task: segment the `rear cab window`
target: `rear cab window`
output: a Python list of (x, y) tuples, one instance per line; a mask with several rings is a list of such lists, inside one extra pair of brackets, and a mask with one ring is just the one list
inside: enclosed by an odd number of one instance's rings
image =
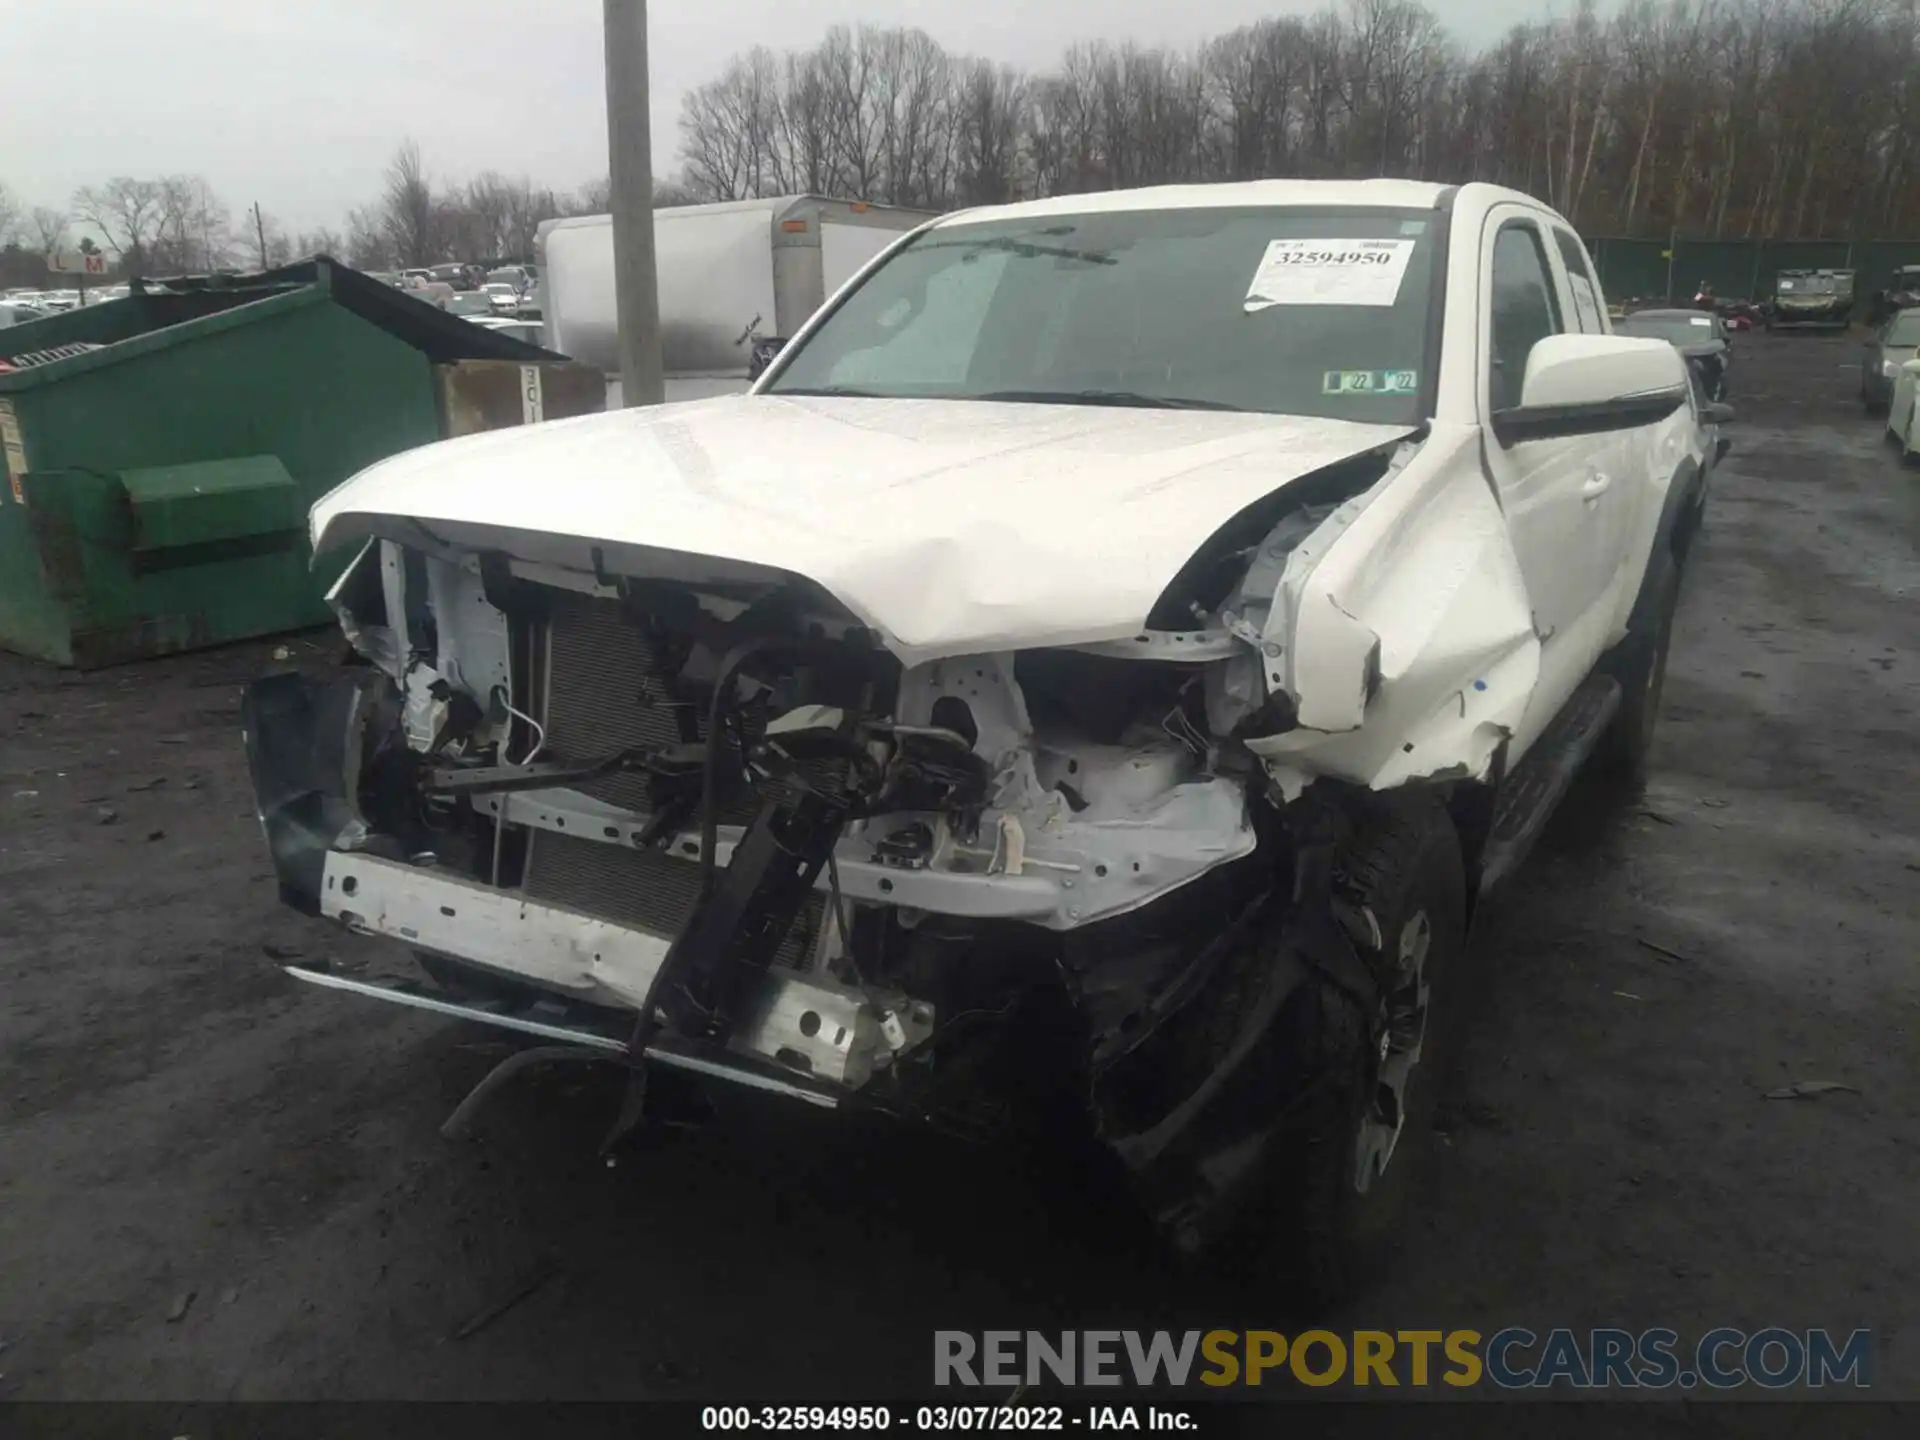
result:
[(1581, 333), (1607, 333), (1604, 294), (1594, 274), (1582, 243), (1569, 231), (1555, 225), (1553, 236), (1565, 267), (1572, 301), (1572, 318)]

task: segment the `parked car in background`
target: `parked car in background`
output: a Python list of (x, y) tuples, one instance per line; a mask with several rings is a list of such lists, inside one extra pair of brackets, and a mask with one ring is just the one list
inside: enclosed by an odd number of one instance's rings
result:
[(1920, 402), (1920, 359), (1910, 359), (1901, 365), (1895, 377), (1886, 420), (1886, 437), (1898, 444), (1903, 460), (1911, 464), (1920, 454)]
[(458, 261), (430, 266), (428, 272), (431, 280), (448, 285), (452, 289), (459, 291), (472, 289), (471, 267)]
[(1920, 265), (1903, 265), (1894, 270), (1887, 288), (1876, 293), (1873, 309), (1868, 320), (1875, 325), (1882, 325), (1902, 309), (1920, 308)]
[(1657, 338), (1673, 344), (1687, 360), (1705, 401), (1721, 401), (1725, 397), (1732, 354), (1731, 342), (1725, 322), (1715, 314), (1686, 309), (1640, 310), (1613, 322), (1613, 333)]
[(490, 317), (497, 313), (492, 296), (480, 291), (464, 291), (451, 293), (443, 307), (451, 314), (467, 318)]
[(51, 312), (35, 305), (13, 300), (0, 300), (0, 328), (5, 328), (43, 318)]
[(479, 293), (486, 295), (495, 313), (512, 313), (519, 305), (522, 291), (514, 284), (501, 281), (488, 281), (480, 287)]
[(493, 315), (469, 317), (474, 323), (532, 345), (543, 345), (541, 321)]
[(487, 272), (483, 284), (488, 285), (503, 283), (510, 285), (517, 291), (524, 292), (531, 286), (532, 278), (527, 268), (519, 265), (509, 265), (495, 268)]
[(1765, 324), (1767, 329), (1809, 327), (1844, 329), (1850, 324), (1854, 302), (1855, 271), (1851, 269), (1780, 270), (1776, 278), (1776, 294), (1768, 310)]
[(1899, 310), (1882, 324), (1864, 346), (1861, 368), (1860, 396), (1863, 404), (1870, 412), (1888, 411), (1903, 366), (1920, 354), (1920, 307)]
[[(1671, 342), (1609, 333), (1591, 262), (1567, 220), (1524, 194), (1483, 184), (1273, 181), (1059, 196), (851, 238), (890, 251), (820, 309), (815, 298), (751, 392), (474, 436), (393, 456), (328, 493), (309, 518), (315, 551), (350, 557), (333, 597), (361, 665), (263, 678), (246, 692), (242, 719), (266, 841), (287, 904), (415, 950), (435, 985), (298, 964), (301, 981), (569, 1042), (634, 1068), (625, 1124), (647, 1113), (651, 1066), (850, 1114), (875, 1109), (974, 1136), (1003, 1130), (1099, 1142), (1172, 1245), (1286, 1272), (1299, 1299), (1329, 1303), (1385, 1258), (1436, 1108), (1470, 913), (1512, 873), (1585, 762), (1621, 797), (1645, 778), (1675, 600), (1701, 498), (1705, 413)], [(734, 209), (748, 260), (769, 259), (767, 209)], [(771, 304), (735, 294), (722, 354)]]

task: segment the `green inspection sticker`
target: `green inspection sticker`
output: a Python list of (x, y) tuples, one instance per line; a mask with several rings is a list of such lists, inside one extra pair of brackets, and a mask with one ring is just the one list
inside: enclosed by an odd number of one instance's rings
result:
[(1353, 370), (1324, 372), (1322, 393), (1330, 395), (1351, 393), (1393, 395), (1414, 394), (1418, 387), (1417, 370)]

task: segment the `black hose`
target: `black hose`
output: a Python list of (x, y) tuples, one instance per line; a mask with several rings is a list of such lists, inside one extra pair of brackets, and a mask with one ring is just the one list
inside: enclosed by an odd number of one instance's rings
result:
[(701, 873), (700, 893), (703, 899), (711, 893), (716, 873), (719, 761), (724, 736), (720, 720), (725, 699), (737, 669), (757, 652), (785, 644), (781, 637), (761, 636), (744, 641), (726, 653), (720, 664), (709, 702), (702, 784), (702, 828), (700, 861)]

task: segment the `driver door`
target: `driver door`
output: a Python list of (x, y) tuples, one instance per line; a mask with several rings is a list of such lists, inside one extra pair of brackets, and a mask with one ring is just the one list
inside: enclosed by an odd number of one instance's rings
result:
[(1529, 210), (1516, 206), (1496, 208), (1489, 216), (1482, 249), (1481, 326), (1483, 345), (1480, 405), (1484, 453), (1527, 587), (1535, 632), (1541, 645), (1541, 682), (1515, 741), (1525, 746), (1541, 731), (1596, 662), (1611, 624), (1610, 596), (1617, 571), (1628, 488), (1618, 436), (1604, 434), (1517, 441), (1503, 447), (1491, 428), (1492, 414), (1520, 404), (1527, 359), (1534, 345), (1551, 334), (1574, 332), (1580, 328), (1557, 278), (1547, 226)]

